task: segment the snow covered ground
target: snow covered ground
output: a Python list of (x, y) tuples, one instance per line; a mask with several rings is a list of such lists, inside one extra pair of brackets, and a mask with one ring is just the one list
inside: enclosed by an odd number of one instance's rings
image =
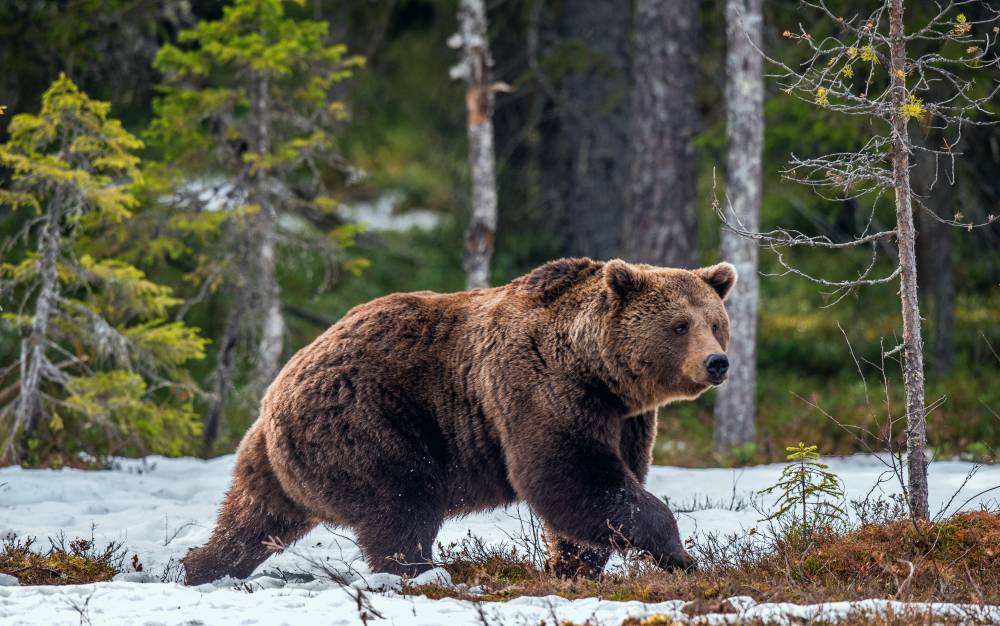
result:
[[(0, 586), (0, 624), (295, 624), (361, 624), (354, 597), (334, 583), (317, 580), (293, 584), (260, 574), (277, 567), (285, 571), (310, 571), (309, 560), (324, 560), (345, 571), (350, 564), (359, 573), (355, 585), (391, 589), (370, 595), (373, 606), (386, 619), (368, 623), (460, 626), (482, 623), (481, 609), (490, 624), (526, 625), (565, 620), (617, 625), (626, 618), (659, 612), (682, 619), (681, 600), (651, 605), (593, 599), (570, 601), (555, 597), (521, 598), (504, 603), (484, 603), (480, 607), (465, 601), (404, 596), (392, 592), (399, 580), (369, 574), (353, 544), (321, 526), (296, 545), (293, 554), (278, 555), (262, 565), (247, 592), (230, 581), (190, 588), (175, 583), (139, 582), (144, 576), (127, 573), (114, 582), (80, 586), (40, 587)], [(0, 535), (12, 531), (21, 536), (94, 536), (97, 542), (120, 541), (139, 556), (147, 573), (160, 573), (169, 562), (207, 539), (233, 466), (232, 455), (211, 460), (151, 458), (122, 461), (120, 469), (104, 471), (0, 469)], [(682, 534), (739, 532), (757, 525), (760, 515), (750, 508), (732, 512), (728, 504), (774, 483), (783, 466), (769, 465), (740, 469), (690, 469), (654, 466), (647, 485), (653, 493), (669, 497), (675, 509), (702, 509), (677, 515)], [(489, 541), (509, 543), (508, 535), (520, 533), (516, 509), (495, 511), (448, 522), (437, 539), (444, 543), (460, 540), (470, 532)], [(749, 599), (734, 599), (733, 604), (744, 608), (741, 614), (717, 615), (709, 622), (737, 622), (756, 617), (808, 619), (842, 613), (850, 607), (843, 602), (808, 607), (785, 604), (755, 604)], [(886, 467), (874, 457), (859, 456), (828, 461), (844, 482), (848, 498), (863, 498), (878, 482)], [(929, 470), (933, 515), (961, 487), (973, 465), (961, 462), (934, 462)], [(982, 502), (995, 506), (1000, 490), (965, 500), (1000, 483), (1000, 466), (981, 467), (951, 505), (977, 509)], [(1000, 623), (1000, 607), (979, 608), (976, 621)], [(935, 612), (967, 615), (959, 605), (934, 605)], [(877, 486), (875, 494), (899, 491), (894, 479)], [(890, 603), (869, 600), (867, 609), (879, 609)]]

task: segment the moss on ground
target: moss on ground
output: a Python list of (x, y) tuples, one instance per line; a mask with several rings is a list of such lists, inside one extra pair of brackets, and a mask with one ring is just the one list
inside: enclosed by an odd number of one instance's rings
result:
[(20, 539), (15, 536), (7, 536), (0, 548), (0, 572), (16, 577), (21, 585), (57, 585), (82, 584), (108, 581), (121, 571), (126, 553), (120, 544), (110, 543), (102, 550), (96, 548), (93, 540), (76, 539), (67, 543), (61, 538), (52, 541), (52, 547), (46, 551), (35, 549), (35, 538)]

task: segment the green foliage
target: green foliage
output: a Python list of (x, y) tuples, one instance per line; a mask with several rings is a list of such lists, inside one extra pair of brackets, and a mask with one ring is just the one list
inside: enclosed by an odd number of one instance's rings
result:
[[(331, 123), (345, 119), (346, 110), (342, 102), (330, 99), (330, 90), (364, 63), (361, 57), (347, 55), (345, 45), (326, 46), (327, 23), (286, 17), (283, 0), (238, 0), (226, 8), (220, 21), (203, 21), (179, 35), (179, 47), (167, 43), (158, 54), (154, 66), (165, 75), (160, 97), (154, 105), (154, 120), (146, 134), (172, 166), (179, 161), (188, 168), (197, 164), (209, 167), (206, 173), (237, 173), (231, 168), (243, 165), (268, 171), (293, 169), (332, 149)], [(264, 153), (253, 149), (240, 152), (240, 142), (260, 140), (257, 124), (268, 123), (272, 148)], [(252, 105), (268, 106), (266, 121), (250, 114)]]
[[(154, 63), (164, 77), (146, 136), (162, 160), (147, 165), (148, 191), (153, 197), (175, 194), (177, 212), (170, 216), (162, 235), (153, 240), (155, 254), (170, 257), (187, 255), (198, 263), (187, 279), (198, 284), (212, 277), (223, 280), (218, 268), (232, 259), (235, 244), (225, 236), (244, 236), (262, 210), (286, 211), (323, 228), (340, 226), (337, 201), (328, 195), (329, 163), (341, 163), (335, 152), (337, 124), (348, 118), (345, 105), (331, 96), (333, 88), (364, 64), (361, 57), (348, 55), (344, 45), (326, 45), (328, 25), (321, 21), (297, 19), (286, 14), (283, 0), (238, 0), (224, 9), (221, 19), (201, 22), (179, 34), (178, 45), (164, 44)], [(182, 197), (190, 184), (229, 182), (241, 191), (254, 186), (259, 191), (236, 199), (228, 211), (206, 210), (202, 203), (189, 203)], [(340, 257), (349, 240), (346, 230), (335, 230), (332, 237), (310, 237), (310, 244), (327, 244), (326, 253)]]
[(117, 120), (107, 118), (111, 104), (90, 99), (62, 74), (43, 96), (41, 113), (37, 115), (24, 114), (16, 115), (9, 126), (10, 140), (0, 147), (0, 164), (13, 172), (14, 189), (0, 189), (0, 203), (16, 208), (27, 206), (41, 213), (53, 194), (68, 190), (80, 201), (72, 205), (67, 216), (72, 221), (87, 219), (89, 225), (120, 222), (130, 216), (130, 209), (136, 204), (133, 197), (121, 184), (112, 184), (115, 177), (135, 178), (139, 159), (130, 152), (142, 147), (142, 142), (127, 132)]
[[(88, 302), (129, 332), (131, 366), (150, 358), (175, 362), (179, 374), (160, 374), (171, 381), (212, 381), (213, 358), (183, 360), (189, 339), (173, 340), (167, 317), (189, 320), (218, 346), (228, 308), (249, 285), (238, 280), (239, 267), (251, 267), (236, 244), (253, 220), (256, 201), (231, 191), (227, 210), (203, 210), (197, 191), (262, 175), (279, 179), (295, 200), (281, 220), (302, 230), (284, 233), (275, 256), (283, 303), (315, 314), (321, 321), (289, 316), (286, 357), (355, 305), (393, 291), (461, 289), (461, 256), (467, 149), (462, 84), (447, 77), (455, 55), (442, 44), (453, 31), (456, 2), (314, 2), (258, 3), (112, 0), (80, 3), (35, 0), (0, 4), (0, 94), (10, 109), (0, 120), (0, 144), (16, 112), (37, 112), (42, 93), (63, 68), (89, 93), (109, 100), (127, 128), (147, 140), (141, 188), (135, 188), (128, 218), (73, 229), (72, 253), (100, 264), (83, 285), (63, 260), (58, 271), (68, 298)], [(891, 336), (899, 312), (892, 285), (864, 289), (829, 309), (830, 298), (804, 279), (764, 277), (761, 282), (757, 446), (722, 459), (711, 455), (713, 395), (663, 408), (656, 462), (693, 465), (779, 461), (786, 440), (814, 442), (830, 454), (847, 454), (880, 442), (857, 428), (883, 433), (883, 394), (898, 414), (903, 390), (895, 384), (883, 393), (881, 376), (865, 362), (879, 362), (878, 335)], [(556, 4), (504, 3), (490, 7), (492, 23), (498, 78), (516, 85), (517, 93), (499, 99), (495, 118), (501, 218), (494, 269), (499, 283), (559, 254), (560, 222), (547, 214), (550, 189), (540, 188), (540, 173), (556, 155), (545, 151), (546, 134), (559, 120), (560, 108), (539, 85), (533, 59), (554, 88), (585, 70), (608, 76), (604, 61), (587, 46), (560, 35)], [(950, 373), (927, 367), (928, 398), (947, 398), (928, 417), (929, 442), (938, 455), (995, 459), (995, 413), (1000, 407), (1000, 387), (992, 383), (1000, 369), (989, 345), (1000, 350), (1000, 300), (996, 226), (954, 233), (955, 361)], [(799, 100), (774, 89), (767, 94), (762, 222), (846, 239), (892, 203), (866, 195), (853, 202), (828, 202), (803, 186), (787, 185), (779, 177), (787, 156), (850, 152), (877, 130), (862, 117), (837, 114), (838, 95), (828, 94), (831, 107), (816, 107), (814, 90)], [(698, 96), (702, 127), (696, 142), (700, 163), (700, 247), (704, 263), (715, 262), (720, 228), (709, 205), (714, 185), (721, 189), (726, 146), (722, 64), (724, 19), (721, 2), (703, 3)], [(996, 185), (998, 126), (983, 126), (963, 135), (951, 205), (935, 207), (941, 215), (963, 214), (981, 221), (999, 204), (1000, 186)], [(318, 57), (296, 65), (293, 55), (316, 45), (314, 36), (277, 37), (280, 21), (329, 21), (329, 33), (369, 57), (371, 69), (333, 87), (326, 103), (304, 97)], [(0, 184), (23, 209), (0, 212), (0, 256), (7, 284), (28, 285), (38, 277), (37, 239), (18, 236), (39, 215), (34, 196)], [(441, 227), (425, 232), (365, 232), (341, 219), (339, 202), (369, 202), (385, 193), (400, 194), (399, 210), (430, 209), (441, 215)], [(767, 52), (796, 68), (812, 54), (806, 42), (778, 37), (802, 12), (798, 1), (765, 2), (765, 22), (774, 25)], [(289, 70), (268, 75), (277, 136), (268, 157), (255, 156), (251, 81), (280, 62)], [(30, 330), (32, 309), (19, 309), (25, 287), (4, 293), (0, 342), (0, 374), (19, 358), (22, 335)], [(810, 274), (850, 279), (868, 264), (869, 253), (832, 256), (826, 251), (798, 250), (788, 259)], [(192, 400), (204, 415), (203, 398), (144, 377), (148, 396), (171, 406)], [(153, 299), (183, 298), (183, 307), (164, 301), (155, 315), (118, 308), (138, 291)], [(240, 405), (227, 412), (231, 432), (216, 450), (235, 443), (255, 413)], [(850, 64), (854, 75), (837, 78), (857, 92), (868, 73), (860, 54), (855, 60), (842, 59), (830, 75)], [(141, 269), (143, 281), (174, 288), (156, 296), (108, 263), (115, 260)], [(833, 19), (805, 22), (817, 43), (845, 32)], [(906, 16), (908, 32), (937, 13), (935, 7), (909, 3)], [(65, 426), (58, 436), (44, 422), (35, 438), (41, 451), (57, 436), (75, 446)], [(842, 325), (865, 370), (868, 391), (855, 371), (838, 325)], [(338, 151), (367, 176), (347, 187)], [(761, 254), (762, 274), (782, 272), (770, 254)], [(149, 64), (159, 42), (166, 42), (158, 74)], [(835, 2), (837, 15), (853, 15), (859, 3)], [(14, 381), (10, 372), (0, 379), (0, 403)], [(322, 121), (323, 139), (297, 120)], [(536, 51), (525, 45), (531, 27), (541, 36)], [(351, 110), (350, 124), (338, 124), (335, 100), (340, 111)], [(974, 96), (990, 92), (990, 81), (977, 81)], [(934, 317), (928, 314), (927, 343), (934, 344)], [(246, 58), (257, 53), (274, 57), (256, 66)], [(967, 11), (974, 32), (983, 15)], [(104, 355), (98, 371), (116, 370)], [(877, 67), (880, 81), (889, 75), (884, 62)], [(823, 413), (856, 428), (848, 432)], [(961, 56), (965, 48), (951, 47), (946, 56)], [(88, 359), (97, 354), (80, 344)]]
[(734, 447), (730, 449), (724, 460), (726, 465), (743, 466), (750, 464), (753, 460), (757, 453), (757, 445), (751, 441)]
[(765, 520), (790, 521), (790, 527), (806, 532), (815, 527), (829, 527), (834, 524), (842, 524), (846, 518), (846, 513), (838, 503), (844, 501), (844, 493), (838, 477), (828, 470), (828, 466), (819, 461), (818, 445), (808, 446), (801, 442), (796, 446), (786, 447), (788, 464), (775, 484), (759, 492), (763, 495), (778, 494), (774, 510)]
[[(282, 0), (238, 0), (225, 8), (221, 19), (201, 22), (179, 34), (177, 45), (164, 44), (154, 64), (164, 77), (146, 136), (162, 159), (147, 166), (147, 192), (157, 200), (173, 193), (174, 213), (157, 229), (149, 259), (184, 256), (195, 265), (184, 278), (195, 285), (211, 282), (209, 293), (226, 283), (241, 283), (240, 250), (263, 213), (289, 213), (319, 231), (298, 228), (287, 240), (321, 250), (331, 262), (348, 261), (347, 249), (356, 233), (338, 215), (339, 204), (329, 193), (331, 179), (342, 161), (336, 153), (336, 127), (348, 117), (345, 105), (331, 95), (335, 86), (364, 64), (361, 57), (348, 55), (344, 45), (327, 45), (328, 23), (287, 16)], [(222, 211), (189, 199), (192, 184), (214, 186), (229, 183), (234, 188)]]
[(153, 450), (160, 454), (179, 455), (190, 449), (190, 443), (201, 431), (190, 400), (170, 403), (149, 402), (149, 389), (143, 377), (135, 373), (119, 369), (95, 373), (91, 376), (70, 378), (67, 382), (68, 397), (65, 402), (65, 409), (78, 418), (80, 423), (67, 424), (58, 414), (54, 414), (48, 430), (65, 441), (67, 434), (74, 439), (92, 442), (97, 452)]
[(83, 252), (80, 244), (121, 228), (137, 203), (131, 185), (139, 176), (139, 159), (132, 153), (143, 144), (109, 116), (110, 104), (92, 100), (63, 74), (45, 93), (39, 115), (20, 114), (11, 121), (9, 141), (0, 146), (0, 163), (11, 170), (10, 185), (0, 189), (0, 204), (14, 211), (28, 209), (39, 217), (28, 220), (19, 237), (37, 241), (37, 251), (25, 251), (23, 258), (0, 262), (1, 325), (23, 336), (18, 368), (4, 368), (0, 382), (9, 382), (36, 363), (41, 379), (37, 389), (29, 388), (22, 393), (36, 393), (42, 399), (28, 422), (12, 418), (22, 413), (24, 398), (11, 393), (0, 408), (6, 433), (4, 440), (14, 442), (21, 428), (28, 462), (44, 462), (52, 456), (86, 452), (97, 456), (154, 451), (179, 455), (198, 428), (184, 365), (203, 356), (206, 343), (195, 328), (166, 320), (170, 309), (180, 302), (169, 287), (150, 281), (141, 270), (121, 260)]
[(250, 414), (273, 371), (257, 357), (243, 358), (250, 346), (261, 342), (276, 298), (291, 301), (287, 277), (293, 275), (295, 286), (312, 297), (338, 276), (358, 274), (366, 265), (352, 245), (361, 228), (345, 220), (335, 194), (360, 175), (338, 154), (339, 131), (348, 118), (346, 105), (334, 96), (336, 87), (363, 65), (362, 57), (349, 55), (345, 45), (328, 45), (328, 23), (300, 18), (303, 1), (237, 0), (224, 7), (220, 18), (200, 21), (160, 49), (154, 64), (163, 77), (146, 134), (159, 159), (147, 164), (145, 192), (151, 208), (131, 230), (151, 242), (141, 261), (180, 270), (189, 300), (183, 314), (206, 320), (222, 351), (235, 344), (242, 357), (216, 360), (215, 369), (208, 377), (213, 386), (205, 444), (211, 445), (230, 398), (245, 399), (236, 412)]
[[(348, 117), (343, 103), (331, 97), (332, 88), (364, 63), (360, 56), (348, 56), (344, 45), (326, 45), (327, 23), (287, 17), (282, 0), (238, 0), (225, 8), (221, 20), (203, 21), (179, 35), (178, 45), (166, 44), (156, 57), (155, 66), (164, 76), (146, 136), (163, 160), (147, 165), (148, 191), (153, 198), (169, 194), (181, 197), (192, 183), (228, 181), (242, 191), (251, 186), (268, 191), (254, 193), (230, 203), (236, 205), (227, 211), (207, 210), (199, 203), (173, 202), (181, 210), (170, 216), (164, 234), (153, 240), (155, 254), (170, 258), (186, 254), (198, 263), (187, 279), (199, 284), (214, 277), (222, 281), (220, 266), (232, 261), (235, 244), (225, 236), (243, 237), (266, 201), (265, 209), (289, 211), (322, 227), (339, 225), (337, 202), (326, 193), (329, 163), (336, 163), (334, 126)], [(311, 237), (311, 243), (326, 243), (328, 254), (340, 256), (336, 245), (345, 243), (342, 230), (335, 238)]]

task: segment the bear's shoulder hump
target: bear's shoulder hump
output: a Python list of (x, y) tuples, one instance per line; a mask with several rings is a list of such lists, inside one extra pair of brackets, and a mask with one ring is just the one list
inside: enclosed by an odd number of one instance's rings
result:
[(585, 258), (564, 258), (548, 262), (519, 279), (524, 288), (534, 293), (546, 304), (553, 301), (565, 293), (574, 286), (593, 276), (603, 267), (604, 263)]

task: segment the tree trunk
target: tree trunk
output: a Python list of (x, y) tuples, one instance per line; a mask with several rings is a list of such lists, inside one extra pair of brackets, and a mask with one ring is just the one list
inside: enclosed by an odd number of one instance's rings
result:
[(261, 220), (259, 235), (259, 273), (257, 277), (259, 281), (260, 299), (258, 314), (262, 316), (255, 374), (257, 390), (262, 393), (278, 373), (281, 366), (286, 325), (282, 307), (280, 287), (276, 276), (275, 231), (273, 217), (269, 214), (259, 216)]
[[(930, 365), (937, 374), (949, 373), (953, 362), (954, 348), (954, 301), (955, 297), (951, 233), (952, 227), (939, 221), (936, 217), (950, 218), (955, 203), (956, 187), (947, 180), (943, 167), (933, 154), (917, 153), (917, 178), (915, 182), (916, 191), (923, 197), (923, 206), (915, 208), (916, 215), (919, 288), (923, 299), (922, 305), (932, 320), (932, 345), (930, 351)], [(929, 146), (940, 141), (941, 135), (933, 131), (923, 144)]]
[(627, 172), (628, 132), (628, 50), (629, 4), (610, 0), (563, 0), (556, 20), (555, 31), (546, 38), (555, 40), (562, 73), (545, 76), (539, 80), (549, 99), (540, 128), (542, 169), (541, 176), (540, 213), (555, 216), (558, 253), (567, 256), (588, 256), (604, 259), (619, 255)]
[(236, 353), (245, 309), (243, 288), (237, 287), (231, 289), (233, 300), (229, 305), (221, 338), (219, 339), (215, 370), (213, 378), (213, 391), (212, 400), (203, 429), (203, 446), (206, 453), (211, 451), (223, 427), (226, 407), (232, 387)]
[(632, 71), (632, 96), (629, 129), (629, 149), (628, 196), (623, 227), (623, 256), (631, 261), (667, 266), (692, 268), (698, 264), (698, 245), (697, 166), (693, 141), (698, 127), (698, 114), (696, 106), (697, 80), (697, 59), (699, 47), (699, 3), (695, 0), (664, 2), (660, 0), (637, 0), (635, 7)]
[[(761, 0), (726, 0), (727, 50), (726, 61), (727, 151), (727, 197), (735, 214), (733, 218), (753, 233), (759, 231), (761, 199), (763, 134), (764, 129), (763, 106), (764, 83), (761, 56), (750, 43), (750, 39), (759, 47), (762, 41), (762, 21)], [(727, 353), (730, 361), (729, 380), (718, 390), (715, 403), (714, 446), (717, 452), (724, 453), (736, 446), (753, 442), (755, 433), (756, 351), (758, 292), (758, 245), (755, 240), (742, 237), (724, 228), (721, 232), (721, 258), (736, 265), (740, 279), (725, 303), (731, 320), (732, 338)]]
[(45, 352), (48, 338), (48, 326), (55, 307), (59, 289), (57, 265), (61, 235), (60, 231), (62, 215), (58, 194), (47, 207), (46, 220), (38, 243), (39, 259), (39, 279), (40, 285), (30, 335), (22, 341), (20, 361), (20, 390), (17, 405), (4, 450), (4, 456), (13, 462), (18, 461), (19, 451), (17, 443), (19, 431), (23, 428), (22, 438), (26, 438), (36, 431), (42, 416), (41, 384), (47, 359)]
[(927, 235), (936, 239), (934, 256), (938, 261), (937, 269), (930, 284), (931, 298), (933, 302), (934, 340), (932, 353), (934, 372), (944, 375), (950, 372), (954, 361), (954, 335), (955, 323), (954, 308), (955, 294), (951, 232), (951, 226), (939, 222), (930, 216), (924, 215), (923, 220), (927, 226)]
[[(247, 278), (247, 284), (256, 286), (257, 298), (254, 304), (255, 319), (260, 325), (260, 335), (255, 366), (255, 386), (258, 394), (262, 394), (278, 372), (281, 362), (286, 325), (281, 304), (281, 293), (276, 272), (276, 238), (277, 214), (268, 185), (269, 176), (265, 168), (251, 176), (252, 198), (259, 208), (259, 212), (255, 217), (251, 231), (251, 246), (258, 245), (258, 253), (251, 256), (251, 266), (256, 265), (257, 271)], [(252, 105), (257, 127), (255, 151), (264, 158), (270, 154), (270, 104), (269, 81), (267, 76), (259, 76), (255, 81)]]
[(892, 164), (896, 208), (897, 236), (901, 274), (900, 293), (903, 325), (903, 368), (907, 430), (908, 495), (911, 513), (915, 518), (926, 520), (929, 516), (928, 500), (924, 387), (923, 352), (917, 282), (917, 264), (915, 252), (915, 235), (909, 175), (910, 141), (907, 128), (907, 120), (901, 109), (907, 98), (905, 82), (905, 47), (902, 0), (889, 0), (890, 47), (890, 69), (893, 109), (891, 119), (893, 135)]
[(470, 220), (465, 235), (464, 267), (467, 289), (488, 287), (490, 282), (490, 264), (493, 253), (497, 219), (497, 197), (492, 116), (494, 98), (491, 71), (493, 63), (489, 49), (486, 9), (483, 0), (461, 0), (459, 14), (459, 24), (464, 58), (459, 67), (461, 77), (465, 80), (470, 173), (472, 185), (472, 203)]

